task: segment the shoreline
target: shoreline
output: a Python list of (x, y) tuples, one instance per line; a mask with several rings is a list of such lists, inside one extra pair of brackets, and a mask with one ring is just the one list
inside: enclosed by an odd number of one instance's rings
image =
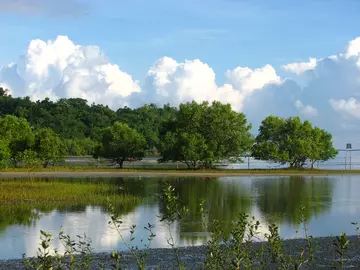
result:
[[(315, 252), (316, 269), (321, 268), (328, 269), (336, 265), (334, 262), (337, 258), (335, 256), (335, 248), (332, 244), (336, 237), (314, 237), (315, 242), (319, 245)], [(169, 248), (155, 248), (149, 250), (149, 255), (146, 269), (169, 269), (176, 264), (176, 259), (174, 255), (174, 251)], [(203, 245), (201, 246), (197, 246), (183, 247), (179, 248), (180, 257), (187, 269), (202, 269), (202, 265), (206, 257), (205, 252), (207, 248)], [(355, 235), (347, 236), (347, 239), (350, 240), (350, 244), (344, 255), (345, 266), (346, 268), (350, 267), (358, 269), (360, 268), (360, 238)], [(291, 239), (283, 240), (283, 246), (284, 254), (290, 255), (299, 256), (301, 248), (305, 247), (306, 243), (306, 239), (297, 238), (295, 239)], [(93, 253), (92, 267), (89, 269), (98, 269), (99, 264), (103, 264), (105, 269), (112, 269), (111, 265), (113, 262), (111, 258), (111, 253)], [(9, 259), (7, 260), (0, 260), (0, 270), (11, 269), (25, 269), (22, 262), (22, 259)], [(120, 253), (123, 255), (122, 262), (126, 269), (137, 269), (135, 259), (126, 251)], [(259, 248), (262, 242), (252, 242), (252, 248)], [(311, 265), (304, 265), (306, 270)]]
[(125, 169), (121, 170), (111, 169), (104, 170), (86, 169), (70, 170), (72, 169), (56, 170), (40, 170), (29, 172), (30, 171), (18, 170), (8, 170), (0, 171), (0, 178), (22, 178), (31, 176), (32, 177), (53, 177), (57, 178), (68, 177), (129, 177), (144, 177), (161, 176), (165, 177), (178, 176), (184, 177), (188, 176), (213, 177), (238, 176), (314, 176), (322, 176), (345, 175), (360, 175), (360, 170), (349, 170), (345, 171), (335, 170), (278, 170), (271, 170), (198, 170), (194, 171), (178, 170), (129, 170)]

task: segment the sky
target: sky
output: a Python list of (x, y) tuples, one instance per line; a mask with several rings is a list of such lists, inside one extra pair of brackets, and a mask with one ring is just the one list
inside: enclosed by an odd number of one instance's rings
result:
[(360, 43), (359, 18), (360, 0), (305, 0), (301, 1), (285, 0), (221, 0), (173, 1), (157, 0), (153, 1), (137, 0), (0, 0), (0, 31), (2, 39), (0, 46), (0, 86), (10, 89), (12, 96), (28, 96), (35, 100), (49, 97), (54, 100), (63, 97), (78, 97), (87, 99), (91, 103), (104, 103), (115, 109), (124, 106), (136, 107), (151, 102), (160, 105), (167, 103), (176, 106), (180, 103), (194, 100), (199, 102), (217, 100), (231, 104), (236, 111), (244, 112), (252, 125), (255, 134), (262, 119), (271, 114), (285, 117), (297, 115), (332, 133), (336, 147), (343, 148), (348, 141), (356, 148), (360, 148)]

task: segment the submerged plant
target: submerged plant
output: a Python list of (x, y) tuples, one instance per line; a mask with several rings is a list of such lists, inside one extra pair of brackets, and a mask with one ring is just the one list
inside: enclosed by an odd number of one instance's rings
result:
[(342, 270), (344, 266), (344, 255), (350, 243), (346, 236), (346, 233), (342, 232), (340, 236), (336, 236), (336, 240), (334, 240), (333, 245), (334, 245), (336, 254), (338, 258), (336, 261), (336, 262), (340, 267)]
[(358, 239), (360, 239), (360, 231), (358, 222), (351, 222), (352, 225), (356, 227), (355, 228), (356, 234)]
[(53, 235), (44, 231), (40, 230), (40, 238), (41, 242), (40, 243), (40, 247), (38, 248), (37, 257), (32, 259), (25, 259), (25, 254), (23, 254), (25, 267), (26, 266), (32, 269), (51, 269), (53, 265), (53, 258), (51, 255), (50, 250), (50, 246), (53, 240)]
[(89, 269), (91, 265), (92, 259), (92, 255), (91, 240), (86, 237), (86, 235), (82, 236), (77, 236), (78, 241), (72, 240), (69, 235), (65, 234), (62, 230), (59, 234), (59, 238), (65, 250), (64, 254), (60, 254), (57, 249), (54, 249), (52, 253), (50, 247), (54, 238), (52, 234), (46, 232), (41, 230), (40, 240), (41, 240), (38, 250), (37, 256), (33, 258), (25, 258), (25, 254), (23, 255), (24, 259), (24, 265), (31, 269), (43, 269), (41, 270), (50, 269)]
[[(148, 231), (148, 235), (147, 240), (148, 240), (144, 247), (145, 247), (144, 251), (139, 251), (138, 247), (133, 244), (135, 237), (136, 225), (131, 225), (129, 229), (130, 231), (130, 235), (129, 239), (125, 239), (121, 233), (120, 228), (123, 223), (118, 213), (115, 209), (113, 205), (109, 202), (109, 206), (108, 206), (110, 214), (111, 220), (109, 221), (109, 225), (116, 230), (119, 236), (128, 249), (136, 260), (137, 265), (139, 269), (145, 269), (146, 263), (149, 253), (149, 249), (152, 241), (156, 235), (153, 232), (154, 225), (149, 224), (143, 228)], [(112, 254), (112, 258), (115, 259), (115, 268), (120, 270), (120, 264), (121, 254), (115, 250)]]
[(306, 244), (304, 248), (301, 248), (299, 257), (295, 260), (294, 265), (294, 269), (298, 269), (302, 266), (307, 263), (311, 263), (314, 264), (315, 262), (315, 251), (318, 246), (314, 241), (314, 240), (313, 236), (309, 235), (308, 230), (307, 224), (307, 220), (305, 214), (306, 210), (304, 206), (302, 206), (299, 210), (300, 215), (299, 224), (299, 225), (302, 224), (303, 232), (304, 230)]
[(159, 197), (160, 202), (162, 205), (162, 209), (160, 218), (160, 222), (165, 223), (168, 229), (169, 237), (166, 239), (169, 246), (174, 250), (176, 258), (177, 264), (178, 269), (185, 269), (184, 263), (180, 259), (179, 251), (176, 245), (175, 239), (172, 234), (171, 228), (172, 224), (176, 221), (180, 221), (188, 212), (188, 210), (178, 196), (176, 195), (174, 187), (168, 183), (165, 183), (163, 188)]
[(240, 269), (243, 267), (246, 269), (250, 269), (253, 264), (253, 260), (251, 252), (251, 246), (254, 240), (254, 239), (258, 237), (258, 229), (260, 225), (259, 221), (255, 220), (255, 216), (250, 219), (249, 220), (249, 216), (245, 214), (240, 214), (238, 220), (233, 223), (231, 234), (231, 238), (229, 247), (231, 252), (232, 258), (232, 264), (235, 269)]
[(211, 238), (208, 242), (206, 246), (206, 252), (205, 269), (215, 270), (216, 269), (226, 269), (226, 267), (229, 255), (228, 249), (226, 245), (227, 241), (226, 237), (224, 237), (224, 232), (220, 222), (216, 220), (214, 220), (209, 228), (210, 228), (210, 232)]
[(92, 258), (92, 253), (93, 249), (91, 247), (91, 241), (84, 233), (84, 236), (77, 235), (78, 241), (75, 241), (70, 238), (70, 236), (61, 231), (59, 234), (59, 238), (65, 250), (64, 256), (66, 256), (69, 261), (69, 269), (89, 269)]

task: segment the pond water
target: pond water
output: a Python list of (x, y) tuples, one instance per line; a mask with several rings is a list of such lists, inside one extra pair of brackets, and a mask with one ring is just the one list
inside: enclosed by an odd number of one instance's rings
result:
[[(308, 220), (309, 234), (317, 236), (337, 235), (344, 231), (348, 234), (355, 234), (355, 227), (350, 223), (360, 221), (360, 175), (344, 175), (346, 176), (290, 177), (227, 177), (215, 178), (193, 177), (167, 178), (115, 178), (106, 180), (124, 186), (130, 192), (142, 197), (141, 202), (122, 215), (123, 224), (121, 230), (125, 238), (129, 237), (129, 227), (133, 224), (137, 225), (134, 244), (142, 247), (141, 239), (146, 239), (147, 234), (143, 228), (148, 222), (155, 225), (154, 231), (156, 235), (151, 247), (167, 247), (166, 240), (168, 233), (167, 228), (159, 222), (160, 207), (156, 195), (160, 189), (162, 181), (168, 181), (177, 189), (181, 198), (189, 208), (190, 214), (179, 223), (175, 223), (171, 229), (174, 237), (180, 246), (199, 245), (206, 243), (206, 235), (202, 229), (200, 218), (195, 214), (199, 199), (204, 198), (207, 203), (210, 220), (217, 219), (223, 221), (225, 232), (230, 226), (231, 220), (236, 219), (239, 213), (244, 212), (257, 218), (262, 224), (261, 231), (266, 232), (266, 227), (272, 223), (279, 225), (281, 237), (292, 238), (303, 235), (298, 232), (297, 221), (299, 217), (299, 210), (301, 206), (306, 206), (305, 214)], [(117, 233), (109, 227), (108, 222), (110, 218), (103, 208), (89, 205), (84, 207), (75, 207), (59, 209), (51, 209), (46, 212), (38, 212), (30, 222), (23, 222), (28, 217), (21, 217), (29, 213), (13, 213), (17, 218), (9, 216), (10, 211), (0, 212), (0, 259), (15, 258), (20, 258), (24, 252), (28, 256), (35, 256), (41, 230), (57, 235), (62, 227), (64, 231), (74, 237), (85, 233), (92, 241), (92, 246), (96, 252), (119, 250), (126, 249)], [(62, 251), (61, 244), (56, 238), (52, 246)]]

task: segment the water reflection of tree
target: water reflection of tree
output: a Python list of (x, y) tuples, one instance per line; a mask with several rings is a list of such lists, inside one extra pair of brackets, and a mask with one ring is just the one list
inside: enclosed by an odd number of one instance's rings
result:
[(333, 184), (327, 177), (314, 177), (292, 176), (290, 177), (283, 177), (276, 179), (267, 179), (265, 178), (253, 180), (252, 187), (257, 189), (258, 193), (257, 204), (260, 210), (268, 221), (278, 223), (283, 222), (287, 222), (294, 225), (300, 220), (300, 209), (303, 205), (305, 209), (304, 215), (309, 222), (313, 216), (317, 216), (325, 212), (330, 210), (333, 190)]
[(200, 210), (199, 205), (199, 199), (203, 198), (206, 202), (208, 209), (207, 221), (220, 220), (223, 224), (224, 232), (230, 232), (231, 222), (237, 219), (240, 213), (249, 213), (251, 208), (253, 199), (247, 190), (240, 181), (234, 182), (223, 182), (216, 178), (198, 177), (187, 177), (168, 180), (176, 189), (179, 196), (189, 210), (189, 212), (183, 220), (181, 220), (179, 229), (181, 239), (188, 238), (192, 240), (196, 239), (196, 233), (200, 233), (203, 231), (201, 219), (199, 214)]

